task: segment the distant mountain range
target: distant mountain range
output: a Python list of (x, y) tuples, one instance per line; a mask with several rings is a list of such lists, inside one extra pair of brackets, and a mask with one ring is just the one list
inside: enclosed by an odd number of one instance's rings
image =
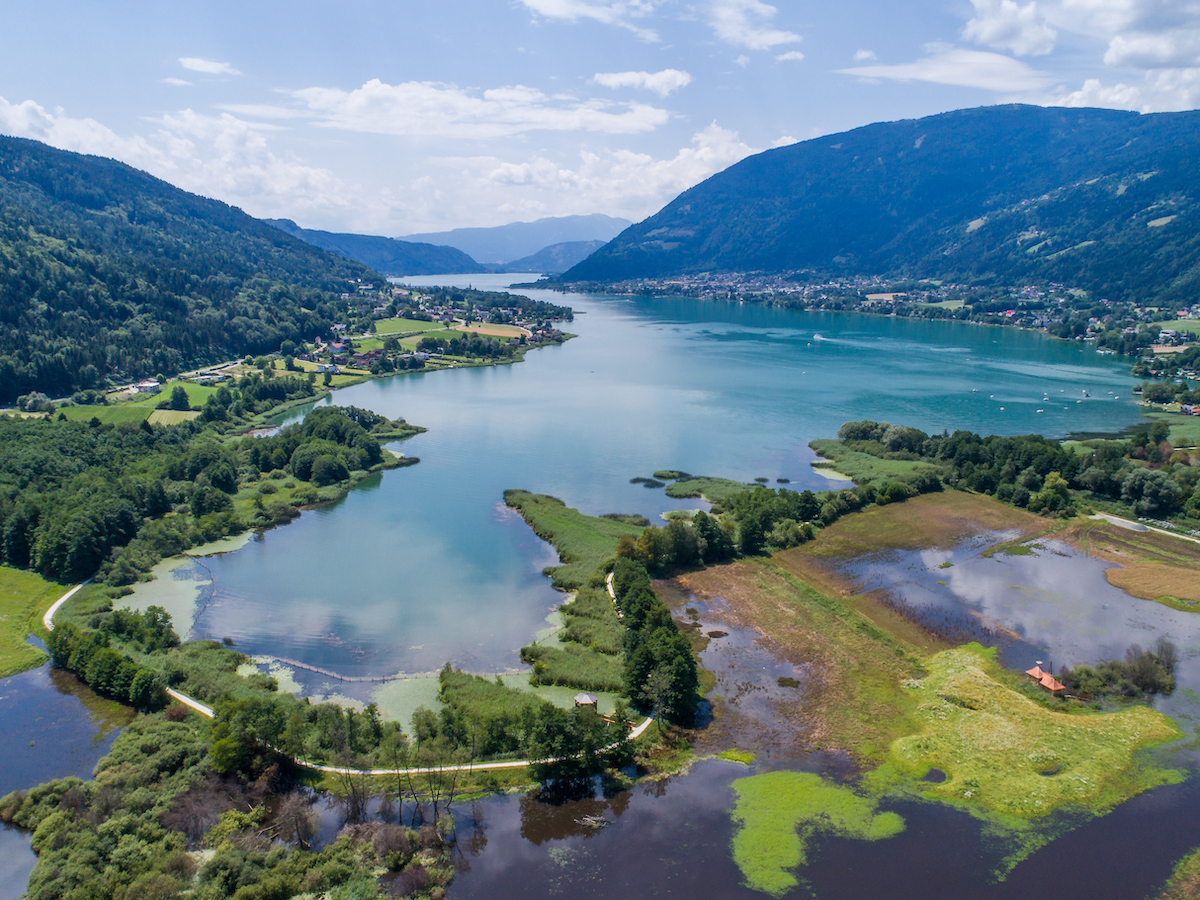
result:
[(585, 259), (592, 253), (606, 244), (601, 240), (564, 242), (548, 246), (529, 256), (508, 262), (503, 266), (503, 270), (511, 272), (535, 272), (545, 274), (560, 274)]
[(361, 262), (386, 275), (393, 276), (438, 274), (445, 273), (481, 273), (488, 270), (456, 247), (415, 242), (385, 237), (347, 233), (336, 233), (302, 228), (290, 219), (266, 219), (267, 223), (313, 245)]
[(565, 282), (604, 282), (687, 273), (807, 270), (817, 276), (866, 275), (929, 278), (977, 284), (1061, 281), (1112, 299), (1169, 298), (1200, 294), (1200, 112), (1140, 114), (1113, 110), (1049, 108), (1010, 105), (959, 111), (922, 119), (877, 124), (761, 153), (746, 159), (681, 194), (657, 214), (632, 227), (560, 277)]
[(0, 404), (35, 390), (59, 397), (81, 388), (103, 387), (107, 378), (135, 379), (247, 354), (277, 351), (283, 340), (311, 339), (344, 317), (346, 305), (337, 298), (359, 280), (381, 282), (381, 276), (366, 265), (314, 247), (223, 203), (191, 194), (114, 160), (63, 151), (29, 140), (0, 136)]
[(486, 228), (461, 228), (443, 232), (406, 235), (402, 240), (425, 242), (458, 248), (477, 261), (487, 264), (502, 264), (511, 269), (516, 261), (531, 256), (552, 245), (569, 242), (609, 240), (631, 224), (629, 220), (598, 214), (573, 216), (541, 218), (533, 222), (517, 222), (506, 225)]

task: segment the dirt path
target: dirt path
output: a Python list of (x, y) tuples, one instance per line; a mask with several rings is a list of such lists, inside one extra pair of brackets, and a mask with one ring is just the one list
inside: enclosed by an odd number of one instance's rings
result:
[(77, 585), (69, 590), (54, 603), (46, 612), (43, 617), (43, 624), (47, 631), (54, 631), (53, 615), (77, 592), (87, 584), (91, 582), (89, 578), (88, 580)]

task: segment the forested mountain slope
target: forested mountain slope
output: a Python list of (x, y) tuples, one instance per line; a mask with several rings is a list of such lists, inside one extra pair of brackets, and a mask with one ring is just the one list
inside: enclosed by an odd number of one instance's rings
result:
[(656, 215), (624, 231), (600, 251), (563, 274), (562, 281), (606, 281), (687, 273), (809, 270), (818, 276), (887, 275), (979, 283), (1068, 282), (1112, 299), (1177, 298), (1200, 290), (1200, 112), (1140, 114), (1113, 110), (1012, 106), (963, 110), (922, 119), (878, 124), (769, 151), (746, 159), (682, 194)]
[(306, 242), (361, 262), (386, 275), (394, 276), (451, 273), (481, 273), (487, 270), (464, 252), (454, 247), (406, 241), (386, 237), (348, 233), (336, 233), (302, 228), (289, 219), (263, 220)]
[(363, 265), (309, 245), (220, 202), (191, 194), (114, 160), (57, 150), (33, 141), (0, 136), (0, 404), (35, 389), (56, 397), (103, 384), (106, 378), (133, 379), (245, 354), (277, 350), (282, 340), (310, 339), (338, 319), (344, 306), (337, 298), (353, 279), (379, 280), (379, 275)]

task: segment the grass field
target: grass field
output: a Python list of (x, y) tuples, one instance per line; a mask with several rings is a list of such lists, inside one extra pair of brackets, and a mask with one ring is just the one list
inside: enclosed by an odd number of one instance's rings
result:
[(942, 783), (920, 782), (920, 791), (930, 798), (979, 806), (1001, 815), (1029, 818), (1042, 816), (1069, 803), (1101, 813), (1151, 787), (1177, 779), (1179, 774), (1137, 765), (1133, 756), (1138, 749), (1179, 738), (1181, 734), (1169, 717), (1142, 705), (1115, 712), (1055, 711), (1002, 684), (991, 653), (974, 644), (937, 653), (928, 662), (929, 676), (908, 682), (904, 688), (916, 699), (918, 730), (893, 742), (887, 762), (869, 777), (879, 787), (900, 778), (912, 784), (933, 768), (947, 775)]
[(425, 331), (442, 328), (441, 323), (399, 318), (380, 320), (375, 322), (375, 333), (379, 335), (390, 335)]
[[(965, 537), (991, 531), (1014, 531), (1021, 535), (1032, 535), (1046, 530), (1050, 524), (1048, 520), (1019, 509), (1007, 506), (987, 496), (952, 490), (921, 495), (902, 503), (870, 508), (841, 518), (832, 526), (819, 530), (814, 540), (779, 555), (781, 561), (812, 559), (834, 562), (888, 549), (909, 550), (950, 546)], [(798, 574), (807, 577), (809, 573), (797, 570)]]
[(547, 568), (546, 572), (559, 590), (570, 590), (583, 586), (587, 580), (614, 553), (618, 540), (625, 535), (637, 539), (643, 528), (610, 519), (588, 516), (568, 507), (556, 498), (520, 490), (507, 490), (504, 494), (505, 503), (510, 507), (517, 509), (538, 536), (552, 544), (558, 552), (562, 565)]
[(156, 410), (149, 412), (148, 420), (151, 425), (175, 425), (183, 422), (192, 420), (201, 414), (197, 411), (169, 410)]
[(41, 664), (47, 655), (26, 641), (27, 634), (41, 632), (40, 619), (47, 609), (68, 589), (64, 586), (48, 581), (33, 573), (0, 565), (0, 677), (5, 677)]
[(777, 771), (737, 779), (732, 785), (738, 800), (731, 816), (739, 827), (733, 839), (733, 856), (751, 888), (779, 897), (799, 885), (797, 879), (789, 870), (806, 864), (808, 843), (818, 834), (872, 841), (891, 837), (904, 830), (904, 820), (894, 812), (877, 813), (875, 801), (857, 794), (851, 788), (830, 782), (812, 773)]
[(1167, 328), (1182, 332), (1186, 332), (1194, 334), (1200, 335), (1200, 319), (1175, 319), (1173, 320), (1163, 321), (1152, 323), (1161, 328)]
[(517, 337), (529, 334), (528, 330), (515, 326), (496, 324), (488, 324), (472, 323), (470, 324), (457, 326), (455, 330), (489, 336), (505, 338)]
[(194, 407), (202, 407), (209, 397), (217, 393), (219, 387), (195, 384), (178, 380), (164, 383), (161, 393), (141, 395), (134, 399), (129, 401), (127, 405), (154, 408), (169, 399), (173, 390), (177, 386), (182, 386), (187, 394), (190, 405)]
[(1143, 415), (1148, 419), (1155, 422), (1160, 421), (1167, 423), (1170, 428), (1168, 439), (1171, 444), (1176, 447), (1193, 447), (1200, 446), (1200, 416), (1189, 416), (1177, 413), (1171, 413), (1143, 410)]
[[(883, 459), (864, 453), (848, 449), (840, 440), (813, 440), (809, 446), (820, 456), (830, 461), (836, 471), (850, 478), (857, 483), (885, 481), (913, 475), (921, 471), (936, 468), (927, 462)], [(819, 463), (813, 468), (819, 468)]]
[(69, 421), (90, 421), (93, 417), (97, 419), (103, 424), (139, 423), (149, 418), (154, 411), (151, 407), (129, 404), (119, 404), (104, 406), (85, 406), (63, 407), (61, 411)]

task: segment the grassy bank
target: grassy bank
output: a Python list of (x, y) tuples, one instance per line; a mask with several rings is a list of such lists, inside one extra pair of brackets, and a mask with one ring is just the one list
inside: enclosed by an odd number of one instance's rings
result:
[(860, 484), (888, 481), (912, 476), (922, 471), (935, 468), (927, 462), (918, 461), (883, 459), (847, 448), (841, 441), (834, 439), (812, 441), (809, 446), (821, 457), (829, 462), (818, 461), (813, 468), (828, 467)]
[(1183, 858), (1177, 865), (1168, 884), (1154, 900), (1195, 900), (1200, 897), (1200, 849), (1197, 849)]
[(31, 633), (41, 633), (41, 618), (47, 609), (68, 589), (64, 586), (47, 580), (31, 572), (0, 565), (0, 677), (5, 677), (39, 665), (48, 658), (45, 653), (27, 642), (26, 638)]
[(503, 495), (506, 505), (517, 510), (538, 536), (552, 544), (558, 552), (561, 565), (546, 568), (545, 572), (553, 581), (556, 588), (566, 591), (584, 586), (590, 576), (600, 568), (613, 554), (619, 539), (626, 536), (636, 539), (643, 528), (613, 519), (589, 516), (567, 506), (557, 498), (521, 490), (506, 490)]
[(917, 731), (893, 742), (886, 763), (870, 776), (879, 787), (903, 780), (913, 785), (933, 768), (947, 776), (941, 783), (919, 782), (923, 795), (950, 803), (974, 805), (1005, 816), (1036, 818), (1067, 804), (1102, 812), (1150, 788), (1177, 778), (1178, 774), (1139, 765), (1134, 758), (1138, 750), (1182, 737), (1170, 718), (1143, 705), (1105, 713), (1067, 708), (1055, 711), (1004, 684), (992, 653), (974, 644), (938, 653), (928, 661), (929, 675), (904, 686), (916, 701)]

